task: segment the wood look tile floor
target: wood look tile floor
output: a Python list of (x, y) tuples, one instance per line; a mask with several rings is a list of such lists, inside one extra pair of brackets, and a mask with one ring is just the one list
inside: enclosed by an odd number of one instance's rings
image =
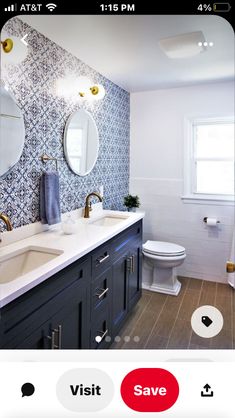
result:
[[(144, 290), (141, 298), (120, 333), (117, 339), (120, 340), (112, 345), (111, 349), (230, 349), (235, 348), (235, 292), (229, 285), (182, 277), (178, 277), (182, 284), (181, 292), (177, 297), (148, 291)], [(200, 337), (191, 329), (191, 315), (196, 308), (203, 305), (212, 305), (218, 308), (222, 313), (224, 320), (224, 325), (222, 331), (216, 336), (209, 339)]]

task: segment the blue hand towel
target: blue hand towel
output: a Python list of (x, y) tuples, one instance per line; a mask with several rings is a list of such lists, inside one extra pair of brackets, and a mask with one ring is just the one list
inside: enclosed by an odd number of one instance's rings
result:
[(41, 223), (51, 225), (61, 222), (60, 200), (59, 189), (59, 177), (57, 172), (53, 172), (49, 173), (48, 172), (42, 174), (40, 186), (40, 211)]

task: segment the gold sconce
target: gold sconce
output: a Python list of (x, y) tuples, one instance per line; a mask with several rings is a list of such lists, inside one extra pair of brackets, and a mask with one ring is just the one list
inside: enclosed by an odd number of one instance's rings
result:
[(105, 90), (103, 86), (99, 84), (95, 84), (90, 80), (87, 77), (81, 76), (76, 81), (79, 96), (84, 99), (91, 100), (102, 100), (105, 95)]
[(7, 53), (11, 52), (13, 48), (13, 46), (14, 44), (12, 39), (11, 38), (7, 38), (3, 41), (1, 41), (1, 44), (4, 52)]
[(97, 84), (91, 81), (88, 77), (66, 74), (64, 77), (60, 78), (56, 81), (56, 91), (58, 95), (63, 97), (70, 98), (72, 97), (75, 100), (79, 98), (80, 100), (96, 101), (103, 99), (105, 95), (105, 89), (101, 84)]
[(10, 35), (4, 30), (2, 30), (1, 35), (1, 43), (2, 49), (4, 53), (1, 55), (2, 63), (3, 65), (12, 64), (16, 64), (20, 63), (27, 57), (28, 51), (27, 44), (20, 39), (20, 37)]

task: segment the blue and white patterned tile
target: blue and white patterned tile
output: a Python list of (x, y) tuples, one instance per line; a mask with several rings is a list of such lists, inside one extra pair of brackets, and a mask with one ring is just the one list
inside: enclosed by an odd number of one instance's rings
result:
[[(60, 179), (61, 208), (63, 212), (73, 210), (83, 206), (87, 194), (104, 186), (104, 207), (111, 209), (123, 209), (123, 197), (128, 193), (129, 175), (129, 149), (130, 111), (129, 94), (80, 60), (17, 18), (12, 18), (6, 24), (4, 28), (11, 35), (22, 36), (26, 31), (31, 34), (28, 38), (28, 55), (24, 61), (17, 65), (8, 65), (2, 69), (2, 79), (9, 87), (24, 115), (26, 133), (24, 150), (20, 160), (10, 172), (0, 178), (0, 187), (1, 209), (9, 215), (15, 227), (34, 222), (39, 220), (39, 188), (41, 173), (46, 170), (55, 170), (55, 162), (42, 163), (39, 159), (43, 152), (61, 159), (58, 163)], [(70, 169), (65, 161), (63, 149), (63, 135), (66, 122), (70, 114), (80, 108), (84, 108), (92, 114), (97, 124), (99, 134), (100, 146), (97, 162), (91, 173), (84, 177), (77, 176)], [(66, 98), (59, 95), (57, 91), (57, 79), (65, 78), (69, 75), (74, 76), (86, 76), (105, 87), (106, 95), (102, 101), (93, 103), (81, 102), (76, 95)]]

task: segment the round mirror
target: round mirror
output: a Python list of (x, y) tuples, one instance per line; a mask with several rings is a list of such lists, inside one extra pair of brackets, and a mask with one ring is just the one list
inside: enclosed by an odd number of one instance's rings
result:
[(82, 109), (81, 109), (71, 114), (66, 124), (64, 136), (64, 148), (66, 159), (72, 171), (80, 176), (84, 176), (91, 172), (96, 162), (98, 155), (99, 145), (98, 132), (96, 124), (90, 113)]
[(24, 145), (25, 133), (23, 115), (20, 108), (15, 102), (14, 98), (10, 94), (2, 85), (0, 88), (1, 99), (0, 106), (0, 111), (1, 116), (0, 121), (0, 177), (6, 173), (18, 162), (23, 150)]

